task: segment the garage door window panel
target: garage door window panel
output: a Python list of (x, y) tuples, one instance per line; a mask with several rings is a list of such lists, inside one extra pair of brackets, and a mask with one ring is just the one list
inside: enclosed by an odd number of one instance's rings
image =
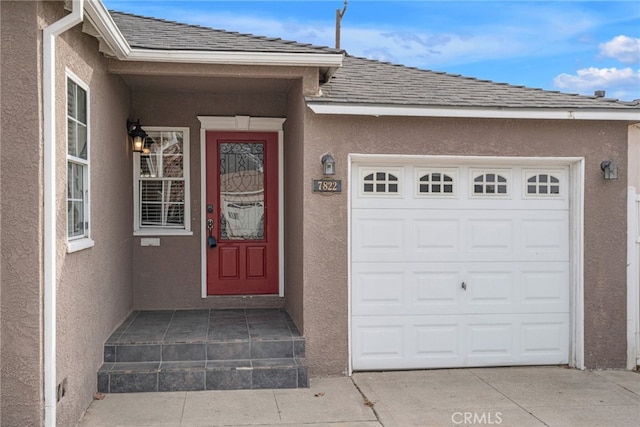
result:
[(543, 172), (525, 172), (525, 187), (524, 191), (525, 197), (533, 197), (537, 198), (544, 197), (554, 198), (561, 197), (563, 192), (562, 189), (563, 184), (560, 172), (553, 172), (545, 171)]
[(416, 180), (417, 196), (422, 197), (436, 196), (439, 197), (455, 197), (457, 194), (457, 171), (454, 169), (439, 170), (431, 169), (416, 169)]
[(374, 170), (370, 169), (362, 169), (361, 174), (361, 196), (373, 196), (377, 195), (394, 196), (394, 195), (401, 196), (402, 182), (401, 183), (402, 169), (393, 168), (395, 169), (378, 169)]
[(472, 195), (476, 197), (480, 196), (497, 197), (510, 197), (511, 175), (509, 171), (491, 171), (472, 171)]

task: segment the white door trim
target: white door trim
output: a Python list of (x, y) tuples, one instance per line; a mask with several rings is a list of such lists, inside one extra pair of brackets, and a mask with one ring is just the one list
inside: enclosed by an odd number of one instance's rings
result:
[(631, 370), (636, 368), (640, 363), (640, 226), (639, 222), (640, 214), (640, 197), (636, 192), (636, 187), (628, 187), (627, 232), (627, 347), (627, 369)]
[[(539, 165), (550, 166), (569, 166), (570, 182), (569, 196), (570, 236), (569, 248), (570, 252), (570, 322), (569, 365), (579, 369), (584, 369), (584, 247), (584, 174), (585, 161), (583, 157), (509, 157), (397, 155), (367, 154), (349, 153), (348, 158), (348, 189), (352, 184), (352, 168), (354, 163), (359, 164), (392, 165), (413, 160), (417, 163), (434, 164), (444, 166), (457, 164), (472, 165), (510, 165), (535, 166)], [(352, 359), (352, 261), (351, 257), (352, 245), (352, 192), (348, 192), (348, 334), (349, 338), (348, 349), (349, 354), (348, 369), (350, 376), (353, 370)]]
[[(241, 131), (278, 132), (278, 205), (279, 215), (278, 222), (279, 234), (278, 238), (279, 286), (279, 296), (284, 297), (284, 174), (283, 124), (286, 118), (270, 118), (243, 116), (197, 116), (201, 124), (200, 137), (201, 200), (201, 231), (206, 230), (206, 179), (207, 175), (206, 164), (206, 131)], [(206, 233), (202, 232), (201, 239), (201, 298), (207, 298), (207, 241)]]

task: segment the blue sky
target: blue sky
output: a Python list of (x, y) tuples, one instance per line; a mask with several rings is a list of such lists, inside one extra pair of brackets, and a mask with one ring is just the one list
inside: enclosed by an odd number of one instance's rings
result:
[[(349, 0), (342, 24), (341, 47), (351, 55), (512, 84), (589, 95), (596, 90), (606, 90), (606, 96), (629, 101), (640, 98), (640, 0), (602, 1), (424, 1), (383, 1)], [(107, 8), (126, 12), (215, 28), (326, 46), (335, 46), (335, 9), (342, 9), (344, 0), (320, 1), (218, 1), (214, 0), (182, 1), (103, 0)]]

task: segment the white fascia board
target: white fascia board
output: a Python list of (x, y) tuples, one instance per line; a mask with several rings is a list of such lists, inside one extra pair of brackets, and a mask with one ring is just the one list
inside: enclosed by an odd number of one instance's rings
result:
[(312, 101), (307, 103), (308, 107), (316, 114), (349, 115), (380, 116), (442, 117), (473, 118), (504, 118), (521, 119), (600, 120), (627, 121), (640, 122), (640, 111), (616, 110), (609, 109), (584, 111), (559, 108), (522, 109), (510, 108), (469, 108), (402, 106), (364, 105), (341, 103), (330, 104), (326, 103), (316, 103)]
[(101, 36), (104, 42), (109, 46), (119, 59), (125, 59), (130, 54), (131, 49), (128, 43), (113, 20), (108, 11), (100, 0), (86, 0), (84, 4), (85, 11), (91, 23), (96, 29)]
[(286, 118), (238, 116), (197, 116), (201, 124), (201, 128), (206, 130), (227, 131), (281, 131)]
[(115, 53), (118, 59), (128, 61), (159, 62), (188, 63), (224, 64), (233, 65), (269, 65), (292, 66), (312, 66), (334, 68), (342, 67), (343, 54), (284, 53), (252, 52), (234, 52), (175, 50), (162, 50), (131, 48), (113, 20), (110, 14), (100, 0), (86, 0), (84, 9), (91, 22), (105, 42)]
[(227, 52), (221, 51), (198, 51), (176, 50), (158, 50), (133, 48), (125, 60), (132, 61), (157, 62), (188, 63), (222, 64), (237, 65), (263, 65), (298, 66), (341, 67), (343, 54), (313, 54), (289, 53), (243, 52), (231, 51)]

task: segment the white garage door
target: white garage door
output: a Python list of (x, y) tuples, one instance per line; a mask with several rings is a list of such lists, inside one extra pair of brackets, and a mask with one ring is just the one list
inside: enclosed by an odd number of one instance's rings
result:
[(352, 201), (352, 363), (355, 370), (555, 364), (568, 364), (569, 340), (569, 226), (568, 168), (519, 166), (501, 167), (419, 165), (414, 162), (392, 166), (353, 165), (351, 181)]

